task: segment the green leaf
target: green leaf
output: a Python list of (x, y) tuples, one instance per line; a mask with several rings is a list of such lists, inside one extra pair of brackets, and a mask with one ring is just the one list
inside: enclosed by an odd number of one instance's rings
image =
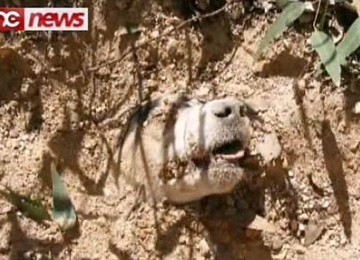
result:
[(69, 197), (66, 188), (59, 175), (57, 171), (54, 163), (52, 161), (51, 166), (51, 171), (53, 190), (53, 219), (58, 223), (62, 230), (66, 231), (69, 230), (75, 226), (77, 217), (76, 216), (75, 210)]
[(25, 196), (19, 194), (9, 188), (5, 186), (6, 191), (0, 191), (1, 196), (2, 195), (21, 212), (26, 216), (38, 222), (42, 222), (41, 221), (50, 219), (50, 215), (46, 209), (42, 204), (40, 200), (31, 199)]
[(289, 4), (292, 2), (297, 1), (295, 0), (276, 0), (276, 3), (279, 8), (283, 9)]
[(341, 76), (341, 69), (336, 50), (335, 45), (331, 38), (323, 32), (315, 30), (312, 35), (310, 40), (312, 47), (318, 54), (322, 63), (336, 86), (340, 86)]
[(338, 57), (340, 64), (344, 64), (346, 60), (346, 58), (360, 47), (360, 17), (358, 17), (352, 24), (348, 31), (346, 33), (343, 39), (339, 44), (337, 47), (337, 51)]
[(290, 2), (292, 3), (288, 3), (286, 7), (282, 12), (275, 22), (270, 26), (266, 32), (264, 37), (261, 41), (258, 47), (257, 51), (255, 55), (255, 59), (258, 59), (263, 51), (267, 48), (269, 44), (285, 31), (295, 20), (299, 18), (304, 11), (305, 9), (305, 4), (302, 2)]

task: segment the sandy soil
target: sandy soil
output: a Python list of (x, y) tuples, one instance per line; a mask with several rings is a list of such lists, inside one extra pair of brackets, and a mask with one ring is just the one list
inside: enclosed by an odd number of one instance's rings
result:
[[(271, 18), (255, 10), (251, 15), (240, 1), (218, 15), (177, 28), (187, 17), (178, 4), (182, 1), (119, 1), (84, 1), (91, 14), (91, 31), (82, 33), (0, 35), (0, 183), (23, 195), (40, 199), (48, 208), (52, 207), (51, 193), (50, 162), (54, 157), (59, 163), (63, 177), (77, 212), (79, 221), (77, 230), (64, 236), (53, 221), (38, 223), (21, 214), (4, 198), (0, 196), (0, 259), (360, 259), (360, 179), (357, 175), (359, 170), (360, 138), (359, 118), (352, 113), (353, 104), (360, 99), (359, 93), (345, 88), (336, 88), (324, 77), (316, 78), (311, 72), (315, 66), (305, 37), (292, 30), (270, 49), (262, 61), (253, 63), (252, 55)], [(184, 90), (191, 95), (208, 99), (228, 95), (244, 99), (258, 107), (259, 117), (253, 121), (253, 146), (269, 139), (281, 145), (281, 156), (262, 173), (262, 181), (250, 187), (241, 187), (232, 194), (207, 198), (189, 205), (179, 206), (160, 204), (153, 208), (149, 203), (139, 202), (135, 191), (126, 185), (117, 169), (120, 159), (114, 156), (131, 108), (139, 101), (139, 81), (142, 99), (157, 91)], [(277, 228), (275, 234), (245, 229), (255, 213), (263, 216)], [(124, 27), (128, 21), (138, 25), (139, 33), (128, 35)], [(203, 1), (197, 1), (195, 14), (213, 10)]]

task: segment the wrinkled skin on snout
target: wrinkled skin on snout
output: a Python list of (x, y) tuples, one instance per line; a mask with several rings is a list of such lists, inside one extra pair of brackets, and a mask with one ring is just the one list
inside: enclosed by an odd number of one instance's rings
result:
[(153, 197), (158, 201), (163, 199), (175, 203), (183, 203), (193, 201), (212, 194), (221, 194), (231, 192), (236, 185), (245, 178), (246, 172), (241, 165), (250, 137), (250, 121), (246, 114), (246, 107), (244, 103), (234, 98), (218, 99), (206, 102), (201, 102), (197, 100), (189, 100), (180, 95), (173, 94), (163, 97), (151, 102), (135, 113), (131, 122), (121, 153), (121, 172), (133, 186), (145, 186), (147, 195)]

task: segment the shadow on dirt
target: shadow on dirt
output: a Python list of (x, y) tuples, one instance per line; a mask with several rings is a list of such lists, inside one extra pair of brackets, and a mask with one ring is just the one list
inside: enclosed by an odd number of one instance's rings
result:
[(259, 74), (259, 76), (264, 77), (280, 76), (296, 78), (303, 74), (304, 70), (308, 64), (308, 62), (306, 59), (296, 56), (292, 55), (288, 50), (285, 50), (280, 53), (272, 60), (264, 64), (262, 70)]
[[(178, 244), (183, 229), (188, 230), (189, 238), (189, 242), (191, 239), (190, 233), (197, 234), (205, 231), (207, 243), (216, 259), (237, 259), (241, 256), (245, 259), (264, 259), (268, 260), (272, 259), (271, 248), (267, 245), (265, 245), (261, 235), (262, 231), (267, 233), (267, 230), (250, 230), (246, 227), (254, 221), (256, 215), (264, 215), (264, 195), (266, 189), (270, 191), (272, 203), (275, 204), (278, 200), (284, 202), (286, 218), (290, 221), (296, 219), (296, 210), (298, 209), (297, 196), (288, 179), (287, 171), (278, 162), (271, 166), (266, 167), (266, 179), (259, 179), (260, 167), (257, 173), (253, 171), (254, 177), (251, 184), (244, 184), (239, 186), (232, 195), (217, 195), (207, 197), (198, 202), (191, 203), (185, 206), (185, 208), (188, 214), (165, 231), (161, 231), (156, 244), (156, 248), (164, 257), (172, 252)], [(189, 248), (190, 257), (195, 248)], [(204, 230), (202, 229), (197, 230), (196, 226), (203, 226)], [(188, 245), (194, 247), (190, 241)], [(232, 201), (230, 207), (228, 200)]]
[(310, 130), (306, 109), (303, 102), (304, 92), (304, 90), (300, 88), (297, 82), (294, 82), (293, 85), (294, 98), (296, 103), (298, 107), (299, 112), (304, 134), (304, 137), (308, 144), (309, 148), (313, 151), (314, 151), (313, 141), (311, 137)]
[(118, 256), (118, 259), (125, 260), (129, 260), (133, 259), (131, 258), (131, 254), (129, 252), (122, 250), (120, 250), (120, 249), (116, 247), (117, 246), (111, 243), (109, 243), (109, 248), (110, 252), (112, 252), (117, 258)]
[[(228, 15), (225, 11), (222, 11), (217, 14), (204, 19), (193, 21), (190, 25), (196, 29), (202, 36), (201, 45), (201, 55), (199, 61), (194, 61), (193, 58), (192, 44), (188, 35), (188, 28), (183, 29), (185, 34), (187, 58), (188, 76), (188, 82), (190, 85), (194, 77), (198, 78), (202, 76), (203, 72), (213, 61), (217, 61), (223, 59), (226, 54), (231, 52), (235, 46), (235, 45), (230, 25), (230, 19)], [(226, 2), (227, 1), (222, 0), (218, 1), (210, 1), (206, 3), (203, 0), (201, 3), (196, 1), (169, 1), (166, 5), (162, 0), (157, 2), (163, 6), (164, 12), (174, 14), (180, 18), (185, 20), (193, 18), (197, 16), (202, 16), (219, 10), (225, 6)], [(193, 72), (193, 64), (197, 64), (196, 73)]]
[(35, 130), (40, 128), (43, 120), (42, 119), (43, 108), (38, 84), (40, 83), (31, 69), (27, 62), (18, 52), (11, 48), (4, 47), (0, 49), (0, 75), (2, 75), (2, 79), (0, 85), (0, 104), (3, 102), (7, 103), (11, 101), (19, 101), (19, 109), (26, 115), (25, 120), (25, 130), (30, 131)]
[(340, 220), (343, 226), (345, 235), (350, 239), (351, 235), (352, 218), (349, 203), (349, 195), (345, 179), (345, 175), (342, 162), (342, 156), (337, 144), (336, 138), (331, 128), (329, 120), (324, 120), (322, 124), (322, 145), (325, 162), (326, 169), (328, 173), (334, 193), (335, 198), (339, 208)]
[(47, 256), (50, 254), (50, 256), (55, 257), (62, 252), (67, 245), (64, 243), (55, 243), (50, 241), (46, 241), (39, 239), (34, 239), (27, 237), (26, 233), (21, 229), (19, 222), (17, 218), (14, 214), (10, 214), (8, 218), (9, 223), (11, 223), (11, 230), (9, 240), (11, 247), (10, 254), (8, 255), (8, 259), (11, 260), (25, 259), (25, 254), (29, 254), (30, 258), (35, 257), (36, 254), (40, 253), (40, 255)]
[(242, 198), (235, 202), (236, 208), (229, 209), (228, 204), (229, 196), (211, 196), (199, 202), (188, 205), (187, 214), (177, 222), (164, 231), (161, 231), (156, 242), (156, 248), (163, 258), (168, 255), (179, 245), (180, 238), (186, 229), (187, 238), (188, 252), (187, 259), (193, 259), (197, 244), (193, 240), (195, 236), (197, 237), (200, 233), (204, 235), (210, 250), (216, 259), (238, 259), (241, 255), (245, 259), (263, 259), (268, 260), (272, 259), (271, 253), (271, 249), (264, 244), (261, 235), (261, 231), (255, 230), (248, 230), (247, 226), (254, 220), (256, 213), (250, 209), (245, 201)]

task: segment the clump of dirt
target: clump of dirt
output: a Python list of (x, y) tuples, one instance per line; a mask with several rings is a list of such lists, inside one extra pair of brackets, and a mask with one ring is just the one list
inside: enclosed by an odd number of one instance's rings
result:
[[(263, 61), (255, 63), (251, 56), (269, 23), (259, 9), (248, 11), (250, 1), (235, 1), (230, 4), (224, 1), (152, 1), (146, 5), (141, 1), (118, 1), (84, 1), (83, 5), (89, 8), (91, 26), (89, 32), (44, 34), (40, 33), (6, 34), (1, 41), (0, 56), (0, 183), (23, 195), (39, 198), (50, 208), (51, 204), (50, 162), (55, 158), (62, 167), (61, 172), (77, 211), (79, 222), (78, 232), (64, 236), (53, 222), (37, 223), (18, 212), (6, 199), (0, 196), (0, 256), (5, 259), (223, 259), (358, 259), (360, 238), (359, 221), (359, 148), (360, 140), (359, 117), (352, 112), (354, 103), (360, 99), (356, 92), (333, 87), (330, 82), (303, 73), (311, 70), (313, 61), (304, 37), (293, 32), (284, 36), (286, 41), (275, 43)], [(140, 200), (138, 192), (127, 186), (118, 170), (119, 159), (116, 153), (133, 107), (154, 93), (167, 90), (185, 91), (190, 95), (208, 99), (230, 95), (246, 100), (257, 111), (252, 123), (252, 150), (267, 155), (269, 159), (251, 187), (240, 187), (230, 195), (209, 197), (189, 205), (177, 206), (160, 203), (155, 206)], [(275, 234), (245, 228), (258, 214), (264, 217), (275, 227)], [(206, 18), (183, 22), (187, 19), (219, 10), (223, 10)], [(129, 33), (126, 28), (131, 28), (135, 33)]]

